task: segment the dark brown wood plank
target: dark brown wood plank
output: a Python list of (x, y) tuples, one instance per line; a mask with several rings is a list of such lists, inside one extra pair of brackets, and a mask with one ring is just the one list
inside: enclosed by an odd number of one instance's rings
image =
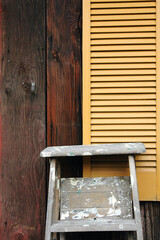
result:
[(0, 88), (1, 104), (0, 112), (2, 117), (2, 149), (1, 147), (2, 154), (0, 172), (0, 188), (1, 204), (0, 239), (7, 240), (15, 240), (19, 239), (23, 240), (31, 240), (43, 239), (44, 235), (45, 217), (45, 182), (46, 178), (45, 173), (45, 162), (40, 160), (39, 152), (45, 147), (45, 0), (2, 0), (2, 20), (1, 24), (2, 28), (1, 82)]
[[(81, 24), (82, 4), (81, 0), (50, 0), (47, 4), (47, 146), (60, 145), (65, 145), (82, 144), (81, 108), (81, 87), (82, 83), (81, 74)], [(77, 162), (70, 160), (67, 164), (63, 161), (62, 166), (62, 176), (81, 176), (82, 172), (82, 161)]]

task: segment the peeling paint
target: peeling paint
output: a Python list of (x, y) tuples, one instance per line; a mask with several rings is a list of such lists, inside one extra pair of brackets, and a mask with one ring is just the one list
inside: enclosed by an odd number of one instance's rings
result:
[(76, 186), (78, 182), (79, 181), (73, 178), (70, 179), (70, 184), (74, 186)]
[(61, 220), (64, 220), (69, 217), (69, 211), (65, 212), (67, 213), (62, 213), (61, 216)]
[(108, 201), (109, 199), (109, 204), (112, 205), (113, 209), (114, 208), (116, 203), (117, 203), (117, 200), (113, 194), (111, 197), (109, 197)]
[(85, 152), (84, 151), (83, 156), (89, 156), (93, 154), (90, 152)]

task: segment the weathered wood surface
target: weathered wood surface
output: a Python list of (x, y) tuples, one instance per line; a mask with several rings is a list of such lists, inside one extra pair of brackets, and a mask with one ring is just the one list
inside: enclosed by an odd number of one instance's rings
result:
[(60, 157), (71, 156), (69, 157), (76, 156), (85, 156), (104, 155), (111, 155), (116, 154), (114, 155), (129, 154), (137, 154), (144, 153), (145, 151), (145, 147), (143, 143), (114, 143), (116, 144), (112, 144), (86, 145), (77, 145), (67, 146), (63, 146), (57, 147), (59, 146), (49, 147), (47, 148), (42, 151), (40, 155), (42, 156), (40, 157)]
[[(1, 101), (0, 105), (1, 123), (1, 140), (2, 144), (1, 149), (0, 172), (0, 239), (5, 240), (35, 240), (44, 238), (45, 212), (46, 199), (45, 194), (46, 183), (45, 162), (41, 161), (39, 155), (40, 150), (45, 146), (45, 51), (45, 0), (1, 0), (0, 4), (2, 19), (1, 23), (2, 31), (1, 37), (2, 43), (1, 45), (2, 51), (0, 56), (1, 60), (1, 74), (0, 95)], [(32, 86), (35, 84), (35, 92)]]
[(78, 220), (58, 221), (54, 223), (51, 227), (51, 231), (54, 232), (83, 232), (90, 231), (88, 232), (95, 231), (95, 232), (102, 231), (136, 231), (137, 229), (137, 227), (134, 220), (129, 219), (125, 219), (121, 220), (117, 219), (112, 220), (108, 219), (102, 219), (98, 218), (100, 219), (90, 220)]
[[(53, 221), (57, 221), (59, 217), (59, 186), (60, 170), (58, 161), (54, 160), (53, 159), (50, 165), (49, 185), (48, 194), (47, 214), (46, 219), (45, 239), (46, 240), (51, 240), (51, 236), (50, 227)], [(57, 239), (57, 235), (55, 233), (54, 235), (54, 239)]]
[(130, 182), (129, 177), (109, 177), (107, 178), (69, 178), (61, 180), (61, 205), (60, 218), (61, 220), (74, 219), (91, 219), (111, 217), (112, 218), (132, 218), (132, 208), (131, 193)]
[(137, 180), (136, 176), (135, 161), (134, 156), (130, 155), (129, 158), (129, 162), (130, 174), (132, 190), (133, 200), (133, 204), (134, 216), (137, 226), (137, 240), (143, 240), (142, 224), (141, 221), (140, 208), (138, 192)]

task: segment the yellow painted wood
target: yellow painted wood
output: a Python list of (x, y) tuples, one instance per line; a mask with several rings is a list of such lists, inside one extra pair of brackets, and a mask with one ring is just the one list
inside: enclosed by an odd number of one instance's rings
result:
[(133, 14), (127, 14), (125, 15), (102, 15), (104, 16), (100, 15), (92, 15), (91, 17), (91, 21), (104, 21), (108, 20), (106, 21), (113, 20), (147, 20), (152, 19), (152, 20), (156, 19), (156, 14), (137, 14), (139, 15)]
[(155, 82), (156, 78), (156, 75), (143, 75), (139, 76), (135, 75), (131, 76), (133, 75), (125, 76), (125, 75), (123, 76), (92, 76), (91, 79), (92, 83), (94, 81), (98, 82), (97, 81), (103, 82), (102, 81), (106, 82), (110, 81), (114, 82), (115, 81), (124, 81), (122, 82), (127, 81), (127, 82), (134, 81), (152, 81), (154, 80)]
[(142, 118), (149, 117), (147, 118), (152, 117), (150, 118), (156, 117), (156, 112), (108, 112), (106, 113), (91, 113), (91, 118), (113, 118), (111, 119), (116, 118), (140, 118), (144, 117)]
[(138, 124), (132, 125), (122, 125), (118, 124), (116, 125), (93, 125), (92, 123), (91, 128), (92, 131), (97, 130), (95, 131), (100, 130), (104, 130), (102, 131), (107, 130), (107, 131), (122, 130), (126, 130), (124, 131), (133, 130), (146, 130), (144, 131), (152, 130), (156, 130), (156, 125), (154, 124), (136, 125)]
[(88, 0), (83, 0), (83, 33), (84, 31), (83, 38), (82, 46), (83, 48), (83, 52), (85, 52), (85, 56), (83, 56), (83, 144), (90, 144), (90, 1)]
[(154, 38), (156, 37), (156, 33), (154, 32), (137, 32), (136, 34), (133, 32), (128, 33), (128, 32), (117, 33), (113, 32), (114, 33), (92, 33), (91, 36), (91, 40), (100, 39), (128, 39), (132, 40), (132, 38), (137, 39), (141, 38), (145, 39), (150, 38)]
[[(110, 0), (84, 0), (84, 6), (87, 4), (86, 12), (83, 17), (88, 14), (87, 18), (88, 26), (83, 33), (83, 42), (86, 37), (87, 48), (83, 48), (83, 59), (88, 59), (88, 70), (83, 60), (84, 75), (83, 80), (83, 112), (85, 128), (83, 128), (83, 140), (84, 144), (114, 143), (121, 142), (143, 142), (146, 147), (146, 152), (142, 155), (136, 156), (136, 164), (138, 176), (138, 181), (141, 199), (146, 200), (156, 200), (156, 169), (158, 165), (157, 158), (157, 120), (157, 113), (160, 108), (156, 99), (157, 91), (157, 65), (156, 61), (157, 57), (157, 43), (156, 36), (159, 36), (156, 31), (157, 27), (156, 12), (156, 2), (149, 0)], [(103, 176), (115, 175), (122, 176), (128, 174), (128, 166), (126, 162), (119, 158), (111, 159), (106, 163), (105, 158), (98, 160), (91, 158), (84, 162), (83, 172), (84, 176)]]
[(123, 139), (121, 136), (117, 136), (116, 138), (107, 136), (108, 137), (93, 137), (91, 138), (91, 142), (92, 144), (105, 143), (103, 142), (108, 143), (116, 143), (121, 142), (119, 143), (128, 142), (139, 142), (148, 143), (153, 142), (151, 143), (156, 143), (156, 137), (143, 137), (145, 136), (139, 137), (131, 136), (131, 137), (129, 136), (125, 137), (124, 135)]
[(92, 127), (94, 123), (95, 124), (102, 124), (107, 126), (107, 124), (111, 124), (109, 125), (116, 124), (121, 124), (123, 127), (123, 124), (127, 127), (126, 125), (129, 124), (150, 124), (148, 123), (153, 124), (151, 123), (155, 124), (156, 122), (156, 118), (139, 118), (127, 119), (129, 118), (124, 119), (118, 118), (120, 119), (116, 118), (118, 119), (108, 119), (106, 118), (102, 119), (92, 118), (91, 121)]
[(143, 74), (150, 75), (154, 75), (156, 74), (156, 70), (154, 69), (137, 69), (135, 73), (132, 69), (128, 69), (124, 70), (122, 69), (118, 69), (116, 70), (101, 70), (95, 71), (97, 70), (91, 70), (91, 76), (100, 75), (104, 75), (102, 76), (107, 75), (135, 75), (133, 74), (137, 75), (135, 74), (140, 75), (145, 75)]
[(142, 99), (156, 99), (156, 94), (143, 94), (145, 93), (141, 94), (143, 93), (135, 94), (137, 93), (133, 94), (121, 94), (117, 93), (115, 94), (102, 94), (98, 95), (94, 94), (91, 95), (91, 100), (118, 100), (118, 99), (120, 100), (124, 100), (129, 99), (127, 100), (137, 99), (141, 100)]
[(140, 106), (138, 105), (145, 106), (155, 106), (156, 104), (156, 100), (141, 100), (143, 101), (137, 100), (138, 101), (134, 100), (127, 100), (127, 102), (124, 100), (117, 100), (119, 101), (114, 100), (110, 101), (109, 100), (107, 101), (91, 101), (91, 106), (107, 106), (105, 107), (110, 106)]
[(156, 95), (157, 103), (157, 200), (160, 201), (160, 67), (159, 69), (160, 63), (160, 0), (157, 0), (156, 3), (157, 14), (156, 25), (156, 41), (157, 49), (156, 54), (157, 60), (156, 58), (157, 66), (157, 73), (156, 71), (157, 79), (157, 97)]
[(120, 88), (122, 89), (116, 88), (95, 88), (91, 89), (91, 93), (95, 94), (110, 93), (141, 93), (143, 90), (143, 93), (154, 93), (156, 92), (156, 88), (155, 87), (145, 88), (142, 89), (137, 87), (138, 88), (134, 87), (136, 88), (131, 87), (133, 88)]
[(116, 9), (95, 9), (91, 10), (91, 14), (94, 15), (100, 15), (104, 14), (102, 15), (111, 14), (120, 14), (118, 15), (125, 14), (133, 14), (138, 13), (136, 14), (143, 13), (156, 13), (156, 9), (155, 7), (151, 7), (149, 8), (132, 8)]
[(97, 21), (91, 22), (91, 27), (109, 27), (114, 26), (112, 27), (117, 26), (155, 26), (156, 24), (156, 20), (132, 20), (130, 21), (99, 21), (101, 22)]
[(92, 70), (101, 70), (105, 69), (103, 70), (112, 69), (140, 69), (138, 68), (142, 69), (146, 69), (144, 68), (151, 69), (156, 69), (156, 64), (154, 63), (141, 63), (133, 64), (135, 63), (127, 64), (128, 63), (123, 64), (117, 63), (119, 64), (92, 64), (91, 67)]
[(91, 5), (91, 9), (99, 9), (97, 8), (104, 9), (108, 8), (110, 9), (117, 8), (115, 9), (120, 8), (132, 8), (137, 7), (135, 8), (142, 7), (142, 8), (149, 7), (156, 7), (156, 3), (151, 1), (152, 2), (127, 2), (123, 3), (125, 2), (117, 3), (119, 2), (115, 3), (114, 2), (110, 3), (92, 3)]
[(102, 46), (100, 45), (96, 46), (92, 45), (91, 47), (91, 51), (113, 51), (120, 50), (118, 51), (127, 50), (154, 50), (156, 49), (156, 45), (155, 44), (141, 45), (132, 44), (132, 45), (106, 45)]
[(154, 32), (156, 31), (156, 27), (154, 26), (146, 26), (140, 27), (142, 26), (135, 26), (129, 27), (125, 26), (127, 27), (112, 27), (114, 28), (108, 27), (92, 27), (91, 29), (91, 33), (112, 33), (121, 32), (119, 33), (124, 32), (147, 32), (149, 31)]
[(138, 50), (140, 51), (122, 51), (118, 52), (120, 51), (108, 52), (110, 51), (106, 52), (91, 52), (91, 57), (130, 57), (134, 56), (137, 57), (148, 56), (146, 57), (151, 56), (156, 56), (156, 51), (151, 50), (149, 51), (144, 51)]
[(94, 64), (99, 64), (99, 63), (103, 64), (106, 63), (104, 64), (112, 63), (116, 64), (117, 63), (154, 63), (156, 62), (156, 58), (154, 57), (120, 57), (118, 58), (111, 57), (107, 58), (91, 58), (91, 63)]
[(95, 2), (99, 3), (100, 1), (100, 3), (103, 2), (110, 2), (108, 3), (113, 2), (119, 2), (117, 3), (122, 2), (155, 2), (155, 0), (92, 0), (93, 4)]
[(110, 106), (106, 107), (102, 106), (104, 107), (98, 106), (99, 107), (95, 106), (97, 107), (91, 107), (91, 112), (97, 113), (101, 113), (116, 112), (156, 112), (156, 106), (128, 106), (130, 107), (126, 106), (120, 106), (122, 107), (116, 106)]

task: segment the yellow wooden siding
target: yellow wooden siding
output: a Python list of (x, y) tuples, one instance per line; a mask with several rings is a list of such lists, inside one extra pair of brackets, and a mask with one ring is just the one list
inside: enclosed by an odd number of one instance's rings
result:
[[(157, 2), (152, 0), (83, 0), (83, 144), (92, 144), (126, 142), (143, 142), (146, 147), (146, 153), (136, 157), (136, 161), (140, 200), (160, 200), (160, 195), (157, 199), (156, 187), (158, 186), (157, 181), (157, 168), (160, 164), (157, 160), (158, 151), (157, 146), (158, 133), (157, 126), (157, 116), (158, 112), (157, 101), (157, 89), (160, 88), (157, 82), (157, 53), (157, 30), (156, 6)], [(124, 160), (117, 164), (117, 157), (107, 162), (96, 159), (91, 159), (84, 163), (84, 176), (110, 176), (118, 174), (119, 176), (128, 174), (128, 168)]]

